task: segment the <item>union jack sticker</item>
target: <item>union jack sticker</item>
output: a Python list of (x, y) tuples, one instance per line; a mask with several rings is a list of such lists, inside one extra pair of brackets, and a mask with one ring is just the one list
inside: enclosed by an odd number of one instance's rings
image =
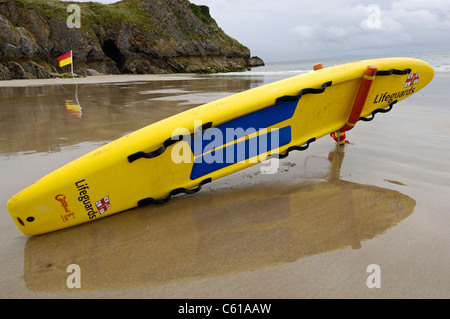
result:
[(106, 211), (111, 208), (110, 199), (109, 201), (109, 196), (106, 197), (96, 202), (96, 207), (97, 207), (100, 214), (101, 215)]
[(419, 81), (419, 77), (420, 73), (409, 73), (404, 88), (409, 87), (418, 83)]

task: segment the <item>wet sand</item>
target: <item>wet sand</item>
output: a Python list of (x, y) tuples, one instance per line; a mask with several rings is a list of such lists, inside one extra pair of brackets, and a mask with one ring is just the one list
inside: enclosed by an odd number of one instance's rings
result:
[[(71, 80), (0, 81), (0, 204), (1, 298), (450, 298), (450, 253), (448, 246), (450, 239), (450, 146), (448, 142), (450, 113), (448, 106), (450, 73), (437, 73), (431, 84), (419, 93), (396, 105), (389, 114), (377, 114), (373, 122), (361, 122), (347, 135), (351, 143), (337, 150), (331, 137), (319, 139), (303, 152), (294, 152), (281, 161), (278, 174), (261, 174), (261, 164), (205, 185), (201, 192), (194, 195), (177, 196), (165, 204), (138, 208), (70, 229), (35, 237), (25, 236), (18, 230), (6, 209), (6, 201), (17, 192), (44, 175), (97, 147), (144, 126), (197, 105), (264, 84), (268, 80), (261, 76), (243, 75), (212, 76), (186, 75), (95, 77), (77, 80), (77, 88)], [(68, 289), (66, 267), (77, 263), (81, 269), (81, 288)], [(368, 288), (366, 280), (372, 274), (366, 271), (371, 264), (379, 265), (381, 273), (381, 288)], [(67, 100), (72, 101), (77, 90), (81, 112), (66, 107)]]

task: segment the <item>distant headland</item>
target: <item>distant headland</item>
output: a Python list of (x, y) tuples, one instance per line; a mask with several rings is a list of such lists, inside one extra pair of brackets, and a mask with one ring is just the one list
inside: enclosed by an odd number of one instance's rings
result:
[(0, 0), (0, 80), (21, 79), (40, 79), (58, 77), (70, 71), (70, 66), (59, 67), (57, 58), (72, 50), (74, 72), (80, 75), (119, 74), (209, 73), (247, 70), (252, 67), (264, 65), (264, 61), (257, 57), (251, 57), (249, 49), (225, 33), (211, 16), (207, 6), (201, 6), (191, 3), (187, 0), (125, 0), (109, 5), (91, 2), (77, 2), (75, 8), (68, 8), (71, 3), (55, 0)]

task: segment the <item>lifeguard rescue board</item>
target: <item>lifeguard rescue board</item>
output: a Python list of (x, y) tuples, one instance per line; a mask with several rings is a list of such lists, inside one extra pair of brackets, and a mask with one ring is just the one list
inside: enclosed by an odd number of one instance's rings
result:
[(174, 195), (199, 191), (202, 185), (265, 160), (271, 157), (285, 157), (291, 150), (305, 150), (314, 140), (336, 132), (341, 132), (351, 129), (358, 120), (370, 120), (379, 112), (387, 112), (393, 105), (424, 88), (433, 78), (435, 72), (427, 62), (409, 58), (383, 58), (344, 64), (321, 69), (258, 87), (196, 107), (147, 126), (107, 144), (57, 169), (18, 193), (8, 201), (7, 208), (19, 229), (26, 235), (37, 235), (62, 229), (104, 217), (145, 204), (165, 202)]

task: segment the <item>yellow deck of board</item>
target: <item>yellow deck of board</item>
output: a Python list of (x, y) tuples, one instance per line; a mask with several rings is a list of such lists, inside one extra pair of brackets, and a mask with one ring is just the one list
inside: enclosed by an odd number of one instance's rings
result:
[[(137, 206), (138, 201), (149, 197), (159, 199), (168, 196), (173, 189), (182, 188), (189, 189), (198, 186), (202, 180), (209, 178), (213, 181), (219, 178), (245, 168), (265, 159), (271, 152), (250, 159), (242, 163), (233, 164), (196, 179), (190, 179), (194, 157), (192, 153), (190, 162), (175, 163), (172, 158), (172, 151), (174, 147), (180, 148), (185, 141), (178, 142), (170, 146), (159, 156), (149, 159), (143, 158), (130, 163), (126, 157), (139, 151), (150, 152), (161, 147), (162, 143), (172, 136), (188, 131), (193, 134), (198, 128), (198, 123), (212, 123), (213, 127), (251, 113), (274, 105), (277, 98), (287, 95), (296, 95), (304, 88), (321, 88), (324, 83), (332, 80), (332, 85), (319, 94), (306, 94), (299, 99), (293, 116), (285, 121), (274, 125), (267, 129), (274, 129), (286, 126), (291, 126), (291, 139), (289, 144), (281, 147), (277, 152), (281, 154), (294, 145), (303, 145), (312, 138), (319, 138), (336, 131), (344, 126), (348, 118), (365, 69), (369, 65), (377, 65), (379, 71), (412, 69), (410, 74), (419, 74), (419, 81), (415, 84), (405, 87), (408, 75), (398, 75), (376, 76), (361, 116), (366, 117), (371, 115), (374, 110), (387, 108), (395, 99), (399, 102), (427, 85), (433, 78), (434, 72), (430, 65), (420, 60), (405, 58), (387, 58), (362, 61), (325, 68), (259, 87), (218, 100), (189, 110), (145, 127), (97, 149), (58, 169), (34, 183), (11, 198), (7, 205), (10, 214), (22, 232), (28, 235), (36, 235), (69, 227), (120, 212)], [(108, 196), (111, 207), (100, 216), (95, 206), (90, 210), (89, 205), (94, 206), (96, 202)]]

